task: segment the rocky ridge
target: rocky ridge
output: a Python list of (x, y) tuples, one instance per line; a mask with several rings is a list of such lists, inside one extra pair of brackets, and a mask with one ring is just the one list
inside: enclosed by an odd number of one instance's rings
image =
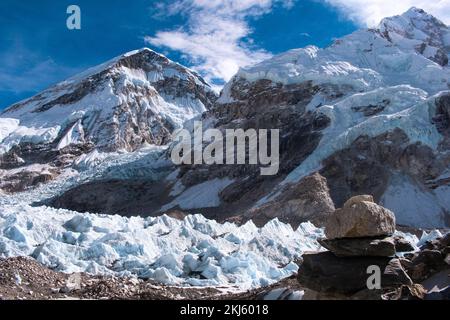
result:
[(0, 124), (2, 131), (0, 138), (0, 173), (2, 180), (0, 187), (7, 192), (18, 192), (55, 178), (67, 168), (74, 168), (81, 157), (95, 153), (132, 152), (149, 145), (165, 145), (169, 143), (174, 130), (182, 127), (185, 121), (201, 114), (212, 106), (217, 97), (208, 84), (196, 73), (149, 49), (144, 49), (127, 53), (86, 71), (54, 86), (31, 98), (11, 106), (0, 114)]

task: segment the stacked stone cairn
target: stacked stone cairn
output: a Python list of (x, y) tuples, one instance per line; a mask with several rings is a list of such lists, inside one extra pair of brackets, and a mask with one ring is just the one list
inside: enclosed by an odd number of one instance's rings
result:
[(396, 256), (397, 252), (406, 252), (414, 250), (414, 246), (402, 238), (394, 236), (396, 226), (394, 213), (375, 203), (372, 196), (363, 195), (354, 197), (348, 200), (341, 209), (336, 210), (325, 223), (325, 231), (326, 239), (319, 240), (320, 244), (329, 251), (304, 254), (302, 263), (299, 270), (298, 280), (303, 287), (307, 288), (304, 299), (382, 299), (384, 293), (390, 290), (404, 286), (409, 287), (411, 292), (420, 291), (420, 286), (417, 289), (403, 267), (400, 258)]

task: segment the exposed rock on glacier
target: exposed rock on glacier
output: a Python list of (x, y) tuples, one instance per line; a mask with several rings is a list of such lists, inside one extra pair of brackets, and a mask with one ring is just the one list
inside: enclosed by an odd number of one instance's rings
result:
[(263, 224), (267, 221), (276, 217), (292, 225), (296, 226), (303, 222), (309, 221), (313, 221), (315, 225), (322, 226), (327, 219), (329, 215), (333, 213), (335, 209), (333, 201), (330, 196), (326, 179), (318, 173), (316, 173), (295, 184), (287, 186), (281, 194), (274, 200), (258, 208), (251, 209), (248, 213), (244, 215), (244, 219), (250, 219), (256, 223)]

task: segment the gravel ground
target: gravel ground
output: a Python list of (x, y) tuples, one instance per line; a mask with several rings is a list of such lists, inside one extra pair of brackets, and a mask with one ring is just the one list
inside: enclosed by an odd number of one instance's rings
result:
[(86, 274), (67, 274), (53, 271), (41, 265), (33, 259), (26, 257), (13, 258), (0, 260), (0, 300), (44, 300), (67, 299), (112, 299), (125, 300), (129, 299), (138, 300), (186, 300), (216, 300), (225, 299), (229, 300), (238, 299), (253, 300), (262, 299), (266, 293), (274, 289), (287, 288), (283, 296), (288, 296), (294, 290), (301, 290), (295, 277), (291, 277), (271, 286), (241, 293), (232, 293), (226, 288), (185, 288), (165, 286), (141, 279), (97, 276), (93, 276)]

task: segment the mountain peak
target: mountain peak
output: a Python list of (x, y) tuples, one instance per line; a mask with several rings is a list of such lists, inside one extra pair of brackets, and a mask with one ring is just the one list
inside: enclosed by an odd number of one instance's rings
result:
[(420, 8), (414, 7), (412, 7), (400, 16), (404, 18), (413, 21), (427, 21), (443, 27), (447, 26), (440, 20), (431, 14)]
[(162, 59), (166, 60), (172, 63), (175, 63), (168, 58), (164, 55), (151, 49), (147, 47), (143, 47), (143, 48), (127, 52), (115, 58), (115, 60), (119, 61), (130, 57), (148, 55), (146, 56), (158, 57)]
[(412, 7), (407, 11), (400, 15), (384, 18), (379, 25), (380, 29), (393, 29), (398, 31), (402, 31), (406, 32), (411, 31), (414, 29), (422, 31), (428, 34), (431, 29), (448, 29), (447, 25), (432, 15), (428, 13), (422, 9), (416, 7)]
[(417, 7), (413, 7), (401, 15), (386, 18), (382, 20), (378, 28), (386, 39), (402, 49), (413, 50), (431, 60), (442, 66), (448, 65), (448, 57), (450, 53), (450, 30), (448, 26), (432, 15)]
[(424, 10), (420, 8), (413, 6), (402, 15), (405, 16), (412, 16), (410, 15), (417, 16), (428, 16), (428, 13)]
[[(184, 122), (198, 116), (211, 107), (217, 97), (208, 84), (198, 74), (158, 53), (148, 48), (128, 52), (87, 70), (44, 91), (31, 98), (12, 105), (0, 114), (1, 118), (16, 119), (20, 123), (21, 129), (13, 125), (8, 133), (7, 142), (0, 146), (0, 154), (27, 140), (36, 140), (60, 149), (72, 144), (80, 145), (92, 142), (99, 150), (115, 151), (120, 150), (134, 151), (145, 143), (160, 145), (169, 142), (172, 131), (182, 126)], [(38, 128), (42, 131), (33, 131), (29, 128)], [(82, 137), (78, 139), (73, 139), (74, 135)]]
[(83, 81), (88, 78), (122, 67), (133, 69), (141, 69), (146, 72), (155, 71), (161, 72), (164, 68), (171, 68), (189, 77), (195, 77), (207, 87), (209, 86), (197, 73), (182, 65), (171, 60), (162, 54), (155, 51), (149, 48), (145, 47), (140, 49), (130, 51), (115, 57), (106, 62), (90, 68), (58, 84), (62, 86), (76, 82)]

